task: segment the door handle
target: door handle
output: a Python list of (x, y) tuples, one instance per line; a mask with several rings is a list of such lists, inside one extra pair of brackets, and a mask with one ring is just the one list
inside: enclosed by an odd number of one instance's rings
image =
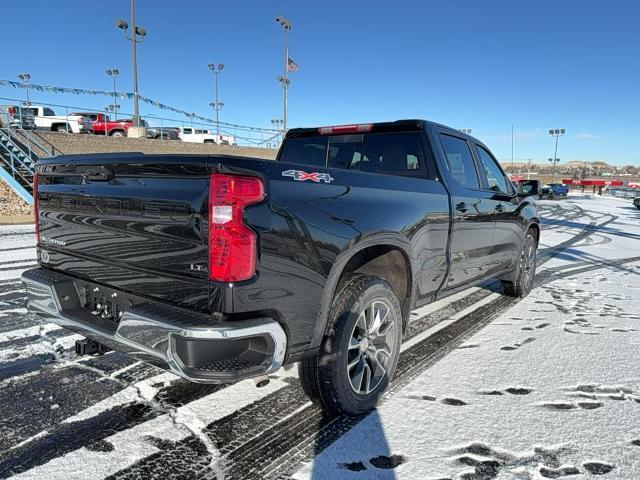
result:
[(504, 211), (504, 208), (502, 204), (498, 204), (495, 206), (495, 210), (500, 213)]
[(467, 211), (466, 204), (463, 202), (461, 202), (457, 204), (455, 208), (456, 208), (456, 210), (463, 213)]

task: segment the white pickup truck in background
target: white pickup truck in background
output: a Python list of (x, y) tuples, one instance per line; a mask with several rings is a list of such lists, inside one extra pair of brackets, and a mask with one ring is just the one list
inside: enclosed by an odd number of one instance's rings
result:
[(190, 127), (177, 127), (179, 137), (183, 142), (198, 143), (214, 143), (224, 145), (235, 145), (235, 139), (232, 135), (213, 134), (210, 130), (204, 129), (198, 129)]
[(36, 105), (30, 105), (23, 108), (32, 112), (34, 116), (35, 124), (36, 129), (40, 130), (55, 131), (69, 133), (90, 133), (92, 128), (92, 123), (91, 119), (80, 115), (56, 115), (54, 111), (50, 108)]

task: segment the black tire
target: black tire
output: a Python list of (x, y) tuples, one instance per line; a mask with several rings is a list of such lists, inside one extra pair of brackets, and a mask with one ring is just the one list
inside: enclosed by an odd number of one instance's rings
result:
[(555, 198), (555, 194), (552, 192), (550, 192), (549, 195), (549, 199), (553, 199)]
[(502, 280), (503, 292), (506, 295), (519, 298), (524, 298), (529, 294), (532, 288), (535, 275), (537, 258), (536, 254), (537, 246), (537, 242), (531, 230), (528, 230), (518, 261), (518, 264), (514, 273), (515, 280)]
[[(304, 391), (313, 400), (321, 404), (324, 409), (332, 413), (352, 415), (361, 415), (372, 409), (393, 378), (399, 355), (402, 335), (402, 317), (400, 305), (390, 285), (382, 278), (361, 274), (355, 274), (349, 277), (334, 299), (329, 315), (327, 329), (318, 355), (302, 361), (299, 366), (299, 374)], [(381, 317), (381, 322), (376, 329), (374, 320)]]
[(122, 130), (112, 130), (109, 134), (109, 136), (116, 137), (125, 137), (126, 135), (124, 131)]
[(56, 132), (63, 133), (70, 133), (71, 131), (71, 129), (66, 125), (57, 125), (55, 128)]

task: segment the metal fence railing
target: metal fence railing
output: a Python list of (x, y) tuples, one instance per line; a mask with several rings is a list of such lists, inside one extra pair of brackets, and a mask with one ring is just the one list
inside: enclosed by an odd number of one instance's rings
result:
[(608, 194), (615, 197), (622, 198), (632, 199), (640, 195), (640, 189), (636, 188), (622, 187), (612, 187), (607, 190)]
[[(282, 136), (282, 132), (276, 129), (263, 128), (231, 124), (219, 121), (219, 127), (221, 135), (230, 135), (235, 138), (236, 144), (246, 146), (256, 146), (270, 148), (276, 148)], [(189, 127), (214, 131), (218, 128), (215, 122), (204, 122), (194, 118), (179, 118), (148, 113), (139, 116), (148, 123), (150, 127), (162, 128), (179, 127)], [(114, 119), (114, 112), (104, 108), (98, 108), (87, 106), (66, 105), (31, 101), (30, 106), (37, 105), (51, 108), (56, 114), (64, 117), (68, 124), (68, 117), (74, 112), (92, 112), (107, 115)], [(25, 100), (13, 98), (0, 97), (0, 105), (14, 105), (20, 109), (27, 106)], [(133, 113), (124, 111), (117, 111), (118, 118), (132, 118)]]

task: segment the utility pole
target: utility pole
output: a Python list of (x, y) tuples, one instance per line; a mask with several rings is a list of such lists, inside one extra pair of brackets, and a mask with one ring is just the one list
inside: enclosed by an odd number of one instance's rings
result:
[(511, 129), (511, 159), (512, 173), (514, 170), (514, 127), (512, 124)]

